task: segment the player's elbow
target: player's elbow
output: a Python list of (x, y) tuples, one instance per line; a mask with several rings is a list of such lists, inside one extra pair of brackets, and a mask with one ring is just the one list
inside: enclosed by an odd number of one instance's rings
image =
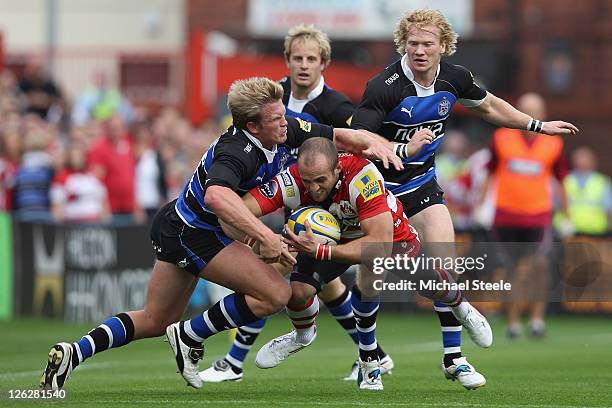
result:
[(214, 185), (207, 188), (204, 197), (204, 201), (207, 207), (214, 211), (220, 207), (224, 201), (224, 191), (228, 188)]
[(391, 256), (392, 251), (393, 235), (393, 231), (392, 224), (390, 224), (389, 227), (385, 226), (377, 230), (372, 234), (368, 234), (368, 239), (371, 243), (368, 251), (370, 256), (379, 257), (386, 257)]
[(374, 242), (384, 243), (388, 243), (393, 241), (393, 237), (394, 233), (393, 228), (393, 222), (391, 219), (389, 223), (385, 223), (375, 230), (372, 234), (368, 234), (371, 238), (370, 240)]

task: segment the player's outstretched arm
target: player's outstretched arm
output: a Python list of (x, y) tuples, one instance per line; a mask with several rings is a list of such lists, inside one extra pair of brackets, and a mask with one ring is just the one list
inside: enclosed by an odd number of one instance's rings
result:
[[(226, 222), (221, 218), (219, 218), (219, 222), (225, 234), (234, 240), (241, 242), (248, 243), (249, 238), (255, 241), (255, 239), (247, 235), (242, 231), (237, 228)], [(241, 198), (244, 204), (250, 212), (253, 215), (258, 218), (262, 216), (262, 211), (260, 207), (254, 197), (249, 193)]]
[(334, 143), (339, 150), (343, 150), (372, 159), (378, 159), (382, 161), (385, 168), (389, 168), (390, 163), (398, 170), (402, 170), (403, 166), (401, 161), (393, 151), (393, 147), (391, 143), (386, 140), (383, 141), (377, 138), (373, 137), (358, 130), (343, 128), (334, 128)]
[(498, 126), (525, 130), (552, 135), (564, 135), (575, 134), (580, 131), (576, 126), (568, 122), (560, 121), (541, 121), (536, 118), (532, 118), (528, 115), (520, 111), (504, 100), (488, 92), (484, 100), (480, 105), (470, 108), (478, 115), (485, 120)]

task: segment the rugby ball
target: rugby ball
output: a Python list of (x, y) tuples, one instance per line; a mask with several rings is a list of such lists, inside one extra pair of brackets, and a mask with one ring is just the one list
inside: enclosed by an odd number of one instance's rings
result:
[(320, 243), (331, 245), (337, 244), (341, 236), (341, 230), (340, 225), (336, 218), (329, 212), (319, 207), (310, 206), (297, 209), (292, 212), (287, 222), (286, 228), (295, 234), (300, 235), (306, 231), (305, 222), (307, 219), (315, 236)]

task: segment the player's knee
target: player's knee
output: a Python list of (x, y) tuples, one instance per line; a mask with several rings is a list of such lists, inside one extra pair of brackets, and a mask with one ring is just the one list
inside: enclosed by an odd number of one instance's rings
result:
[(362, 281), (357, 284), (357, 287), (363, 296), (367, 298), (374, 298), (380, 295), (380, 291), (375, 289), (375, 285), (371, 284), (365, 283)]
[(325, 302), (329, 302), (337, 299), (345, 293), (346, 287), (342, 281), (338, 278), (329, 282), (322, 290), (319, 294), (320, 299)]
[(287, 284), (283, 282), (283, 284), (277, 285), (271, 290), (267, 293), (262, 302), (262, 307), (266, 315), (274, 314), (284, 309), (288, 302), (291, 296), (291, 289)]
[(294, 309), (299, 308), (303, 306), (316, 294), (316, 290), (312, 286), (301, 283), (292, 283), (291, 288), (292, 293), (289, 301), (288, 306)]

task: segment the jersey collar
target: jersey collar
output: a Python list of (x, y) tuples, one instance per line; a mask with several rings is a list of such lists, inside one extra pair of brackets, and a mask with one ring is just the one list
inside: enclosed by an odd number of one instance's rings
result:
[(265, 156), (268, 163), (272, 163), (276, 154), (278, 149), (278, 145), (274, 145), (274, 148), (271, 150), (264, 148), (260, 140), (258, 139), (247, 131), (243, 129), (242, 130), (248, 139), (263, 152)]
[(401, 60), (401, 67), (404, 73), (409, 80), (413, 82), (415, 86), (424, 90), (430, 90), (434, 88), (435, 83), (440, 71), (440, 64), (438, 65), (435, 77), (431, 85), (427, 87), (423, 86), (415, 81), (413, 73), (408, 66), (406, 53)]
[[(315, 88), (307, 95), (307, 101), (310, 101), (318, 97), (323, 91), (325, 85), (325, 81), (323, 75), (322, 75), (319, 82)], [(304, 100), (300, 100), (293, 97), (293, 93), (291, 91), (290, 100), (293, 99), (296, 101), (302, 101)]]

